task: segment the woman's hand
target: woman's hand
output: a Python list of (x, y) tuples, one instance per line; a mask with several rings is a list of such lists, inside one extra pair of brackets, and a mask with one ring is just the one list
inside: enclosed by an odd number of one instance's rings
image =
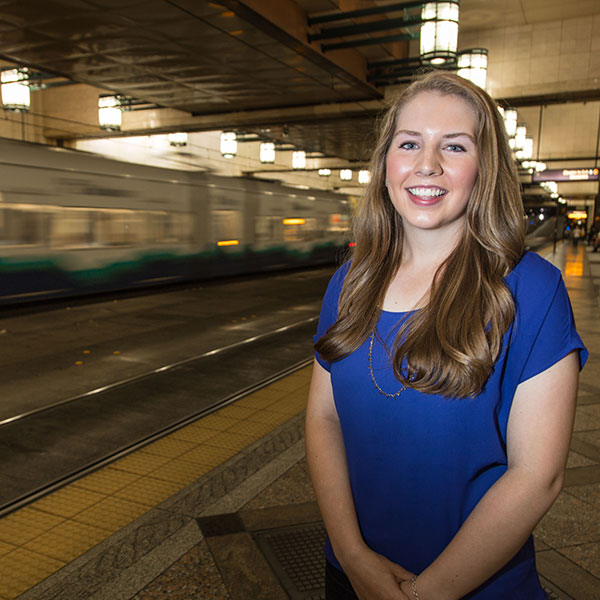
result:
[(409, 597), (400, 589), (400, 584), (404, 581), (410, 580), (413, 574), (402, 567), (366, 547), (350, 561), (344, 563), (344, 570), (360, 600), (413, 600)]
[(411, 580), (406, 580), (401, 583), (401, 589), (405, 595), (405, 596), (411, 600), (413, 600), (414, 594), (412, 590), (412, 585), (410, 581)]

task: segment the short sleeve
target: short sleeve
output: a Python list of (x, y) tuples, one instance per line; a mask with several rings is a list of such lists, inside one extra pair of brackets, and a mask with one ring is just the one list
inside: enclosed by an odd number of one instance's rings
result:
[[(339, 298), (345, 277), (348, 271), (350, 263), (348, 261), (336, 271), (330, 280), (322, 302), (321, 310), (316, 333), (313, 338), (315, 344), (325, 333), (330, 326), (337, 320), (338, 312), (338, 304)], [(323, 359), (315, 349), (315, 357), (321, 366), (329, 372), (331, 369), (331, 363)]]
[(521, 370), (518, 382), (522, 382), (544, 371), (573, 351), (578, 351), (581, 369), (587, 360), (588, 353), (576, 330), (573, 313), (568, 294), (560, 271), (542, 259), (538, 257), (530, 261), (529, 273), (522, 273), (516, 296), (516, 307), (517, 313), (515, 342), (518, 346), (515, 350)]

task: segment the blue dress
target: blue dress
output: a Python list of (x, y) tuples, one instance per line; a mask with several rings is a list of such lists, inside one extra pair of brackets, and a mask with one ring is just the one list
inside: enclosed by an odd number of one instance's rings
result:
[[(516, 316), (504, 338), (502, 351), (483, 390), (476, 398), (452, 399), (406, 389), (398, 397), (388, 398), (379, 393), (371, 380), (368, 368), (369, 338), (349, 356), (329, 364), (316, 354), (320, 364), (331, 373), (332, 386), (346, 450), (350, 480), (362, 535), (369, 547), (415, 573), (420, 573), (444, 550), (480, 499), (507, 469), (506, 434), (511, 404), (518, 384), (545, 370), (574, 350), (578, 350), (582, 367), (588, 355), (576, 331), (569, 299), (559, 270), (534, 253), (526, 253), (506, 279), (516, 303)], [(540, 600), (546, 598), (536, 573), (533, 541), (531, 537), (514, 558), (498, 573), (464, 598), (482, 600)], [(316, 336), (316, 341), (337, 318), (338, 297), (350, 263), (346, 263), (332, 277), (324, 298)], [(374, 375), (379, 386), (387, 393), (395, 393), (402, 387), (393, 374), (386, 350), (375, 337), (372, 356)], [(376, 332), (391, 347), (398, 323), (410, 313), (381, 311)], [(326, 558), (341, 570), (328, 540), (325, 548)]]

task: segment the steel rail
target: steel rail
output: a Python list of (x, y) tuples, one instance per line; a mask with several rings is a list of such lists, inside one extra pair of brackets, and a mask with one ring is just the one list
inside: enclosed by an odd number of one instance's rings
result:
[[(110, 452), (103, 457), (76, 469), (18, 497), (0, 506), (0, 518), (25, 506), (49, 494), (152, 443), (204, 417), (309, 365), (314, 358), (310, 357), (294, 364), (266, 378), (255, 384), (243, 388), (203, 409), (194, 412), (173, 423), (135, 441)], [(135, 377), (105, 387), (93, 392), (95, 393), (163, 372), (180, 365), (242, 346), (310, 322), (316, 320), (316, 316), (284, 327), (206, 352), (194, 357), (155, 370), (145, 375)], [(90, 394), (85, 394), (73, 399), (55, 404), (55, 407), (75, 399), (83, 399)], [(49, 408), (45, 409), (31, 412), (42, 412)]]
[(159, 373), (164, 372), (199, 359), (214, 355), (229, 350), (234, 349), (243, 345), (281, 333), (289, 329), (313, 322), (317, 320), (319, 316), (314, 316), (309, 318), (254, 336), (235, 342), (231, 344), (207, 351), (197, 355), (127, 378), (96, 388), (87, 392), (70, 397), (45, 406), (30, 410), (20, 414), (0, 420), (0, 427), (8, 425), (29, 417), (63, 405), (95, 395), (133, 382), (138, 381)]

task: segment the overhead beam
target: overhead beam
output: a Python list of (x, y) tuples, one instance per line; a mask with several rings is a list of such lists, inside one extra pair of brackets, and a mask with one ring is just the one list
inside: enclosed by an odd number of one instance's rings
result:
[[(382, 44), (386, 43), (402, 41), (408, 41), (414, 39), (414, 36), (410, 34), (397, 34), (398, 35), (362, 38), (362, 39), (336, 43), (332, 44), (326, 44), (322, 45), (322, 51), (325, 52), (342, 49), (351, 48), (362, 46)], [(368, 76), (366, 81), (369, 81)]]
[(306, 15), (293, 0), (280, 0), (276, 3), (265, 0), (219, 0), (219, 4), (224, 6), (274, 39), (292, 49), (317, 65), (343, 80), (367, 93), (372, 98), (381, 98), (381, 93), (367, 81), (366, 76), (367, 72), (366, 59), (355, 50), (349, 49), (325, 57), (318, 45), (308, 43), (308, 28)]
[(427, 2), (421, 1), (414, 1), (412, 2), (391, 4), (382, 6), (374, 6), (369, 8), (350, 11), (339, 12), (312, 16), (307, 17), (309, 26), (325, 23), (376, 15), (399, 11), (424, 5)]
[(504, 104), (515, 108), (527, 106), (540, 106), (552, 104), (562, 104), (576, 102), (582, 102), (600, 100), (600, 88), (593, 88), (593, 89), (559, 92), (561, 91), (554, 92), (547, 94), (518, 96), (501, 98), (497, 100)]
[(389, 19), (378, 21), (349, 25), (338, 27), (323, 29), (319, 33), (309, 34), (308, 38), (309, 42), (327, 39), (334, 39), (336, 38), (374, 32), (387, 31), (394, 29), (403, 29), (412, 26), (419, 25), (425, 21), (419, 17), (404, 19), (405, 18), (396, 19)]
[(313, 124), (319, 121), (343, 120), (372, 114), (376, 115), (385, 109), (385, 103), (382, 99), (358, 102), (334, 103), (232, 112), (217, 114), (189, 116), (185, 113), (169, 109), (126, 114), (127, 119), (125, 123), (127, 130), (136, 129), (147, 131), (144, 125), (149, 122), (155, 123), (157, 127), (166, 131), (172, 131), (174, 127), (182, 127), (188, 131), (206, 131), (233, 128), (243, 129), (248, 128), (266, 127), (272, 125)]
[[(312, 124), (319, 121), (331, 121), (348, 119), (372, 114), (376, 115), (386, 107), (383, 99), (354, 102), (346, 102), (271, 108), (210, 114), (194, 115), (174, 109), (162, 108), (131, 111), (124, 111), (122, 129), (118, 132), (108, 132), (99, 128), (98, 120), (97, 99), (102, 90), (81, 83), (75, 94), (67, 92), (66, 88), (56, 88), (35, 92), (43, 96), (42, 108), (40, 116), (45, 137), (52, 139), (85, 139), (105, 137), (147, 135), (166, 133), (178, 130), (189, 131), (210, 131), (222, 129), (250, 129), (273, 125)], [(78, 115), (77, 120), (72, 119), (74, 114)]]
[(402, 58), (394, 59), (388, 59), (376, 61), (370, 61), (368, 64), (369, 71), (376, 69), (396, 66), (400, 65), (404, 65), (414, 63), (420, 63), (420, 57), (416, 57), (411, 57)]

